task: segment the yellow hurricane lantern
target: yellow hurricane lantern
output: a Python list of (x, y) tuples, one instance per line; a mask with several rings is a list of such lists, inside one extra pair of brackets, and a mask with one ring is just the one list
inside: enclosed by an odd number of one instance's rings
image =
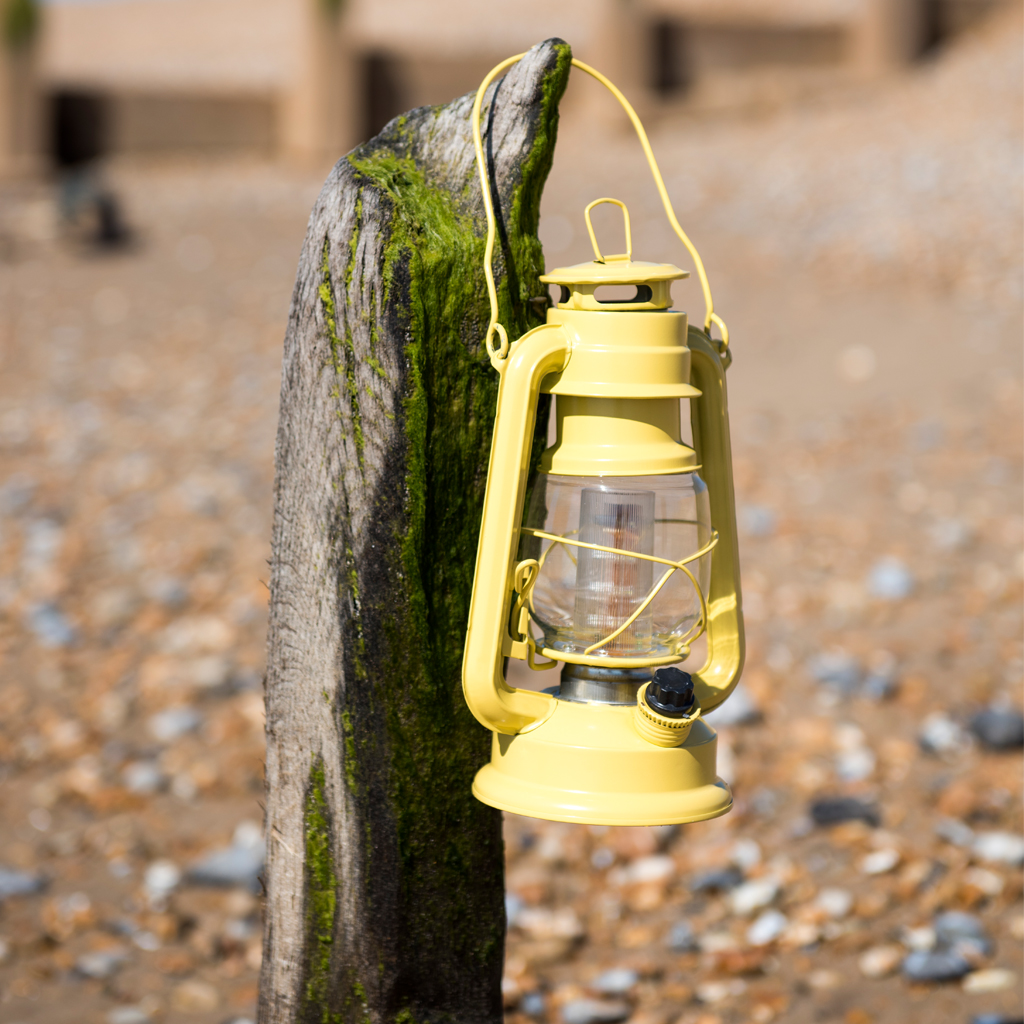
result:
[[(595, 824), (643, 825), (698, 821), (725, 813), (733, 803), (729, 788), (716, 774), (716, 735), (700, 716), (725, 700), (739, 679), (744, 651), (725, 371), (730, 359), (726, 324), (715, 314), (703, 262), (677, 221), (642, 124), (621, 92), (601, 74), (576, 59), (571, 63), (603, 83), (617, 97), (637, 131), (670, 223), (694, 260), (707, 308), (702, 330), (688, 326), (686, 313), (671, 310), (671, 283), (689, 274), (675, 266), (633, 260), (628, 210), (619, 200), (601, 198), (583, 212), (596, 259), (551, 271), (540, 279), (560, 289), (560, 300), (547, 313), (547, 322), (510, 344), (500, 323), (492, 269), (495, 224), (479, 126), (485, 89), (521, 55), (498, 64), (480, 85), (473, 112), (473, 132), (488, 224), (485, 271), (492, 312), (485, 343), (500, 384), (463, 669), (464, 696), (475, 717), (494, 733), (491, 761), (476, 774), (473, 793), (490, 806), (534, 817)], [(526, 502), (528, 470), (539, 395), (556, 395), (556, 441), (543, 455), (528, 508)], [(603, 255), (591, 221), (591, 209), (604, 202), (622, 208), (627, 252)], [(563, 663), (560, 686), (553, 692), (511, 687), (505, 679), (508, 658), (523, 659), (532, 670)], [(707, 657), (699, 671), (679, 670), (699, 637), (706, 636)], [(682, 443), (680, 399), (689, 399), (694, 447)]]

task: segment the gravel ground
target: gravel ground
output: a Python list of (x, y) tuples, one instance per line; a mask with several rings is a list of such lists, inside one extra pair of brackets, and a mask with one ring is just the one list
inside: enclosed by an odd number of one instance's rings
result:
[[(679, 829), (597, 829), (507, 817), (509, 934), (506, 992), (510, 1020), (675, 1024), (964, 1022), (1020, 1013), (1022, 958), (1021, 674), (1022, 488), (1020, 28), (1011, 19), (907, 78), (804, 107), (721, 124), (690, 118), (663, 122), (652, 135), (685, 222), (705, 251), (720, 308), (732, 327), (736, 359), (730, 378), (749, 652), (743, 690), (718, 713), (721, 770), (735, 785), (737, 808), (723, 820)], [(0, 816), (0, 1020), (14, 1024), (185, 1022), (217, 1024), (253, 1016), (258, 965), (263, 635), (279, 353), (297, 252), (319, 180), (270, 166), (164, 164), (113, 169), (136, 236), (134, 246), (102, 256), (51, 230), (52, 205), (41, 187), (0, 193)], [(549, 264), (586, 259), (578, 210), (594, 194), (621, 194), (634, 206), (636, 256), (676, 260), (627, 137), (607, 132), (591, 142), (569, 118), (544, 208)]]

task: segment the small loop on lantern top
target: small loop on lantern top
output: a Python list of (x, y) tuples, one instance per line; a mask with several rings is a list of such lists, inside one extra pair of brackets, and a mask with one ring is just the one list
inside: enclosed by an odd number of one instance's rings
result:
[[(586, 207), (584, 213), (587, 228), (595, 255), (595, 262), (604, 263), (611, 261), (631, 261), (632, 251), (630, 221), (627, 206), (622, 202), (613, 198), (600, 198), (589, 203)], [(591, 220), (590, 211), (599, 204), (612, 204), (621, 208), (624, 217), (626, 248), (626, 253), (603, 256), (599, 247)]]

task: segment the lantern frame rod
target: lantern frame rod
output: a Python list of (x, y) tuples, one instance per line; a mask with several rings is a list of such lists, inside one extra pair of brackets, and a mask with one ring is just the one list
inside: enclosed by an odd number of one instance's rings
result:
[[(485, 77), (477, 91), (472, 112), (472, 127), (474, 146), (487, 222), (484, 268), (490, 307), (490, 318), (484, 342), (492, 365), (499, 373), (509, 350), (508, 334), (499, 321), (498, 301), (493, 271), (493, 256), (496, 233), (496, 223), (481, 134), (480, 119), (484, 96), (489, 86), (500, 73), (523, 58), (525, 52), (499, 62)], [(729, 344), (729, 333), (725, 321), (716, 313), (707, 273), (698, 251), (679, 223), (646, 132), (635, 110), (618, 87), (600, 72), (576, 58), (572, 58), (571, 64), (597, 80), (609, 90), (624, 109), (636, 132), (647, 161), (669, 222), (693, 260), (701, 285), (705, 306), (704, 330), (710, 336), (711, 325), (716, 324), (721, 332), (720, 353), (725, 357)], [(493, 344), (496, 333), (500, 340), (498, 345)]]

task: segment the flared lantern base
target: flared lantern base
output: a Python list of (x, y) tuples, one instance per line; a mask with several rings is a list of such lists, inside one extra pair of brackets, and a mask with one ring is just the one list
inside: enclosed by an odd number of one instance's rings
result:
[(695, 822), (720, 816), (732, 808), (732, 794), (727, 784), (716, 775), (717, 734), (701, 720), (695, 722), (681, 747), (658, 747), (643, 739), (634, 727), (632, 706), (554, 700), (552, 713), (537, 725), (515, 736), (493, 734), (492, 761), (477, 772), (472, 793), (484, 803), (502, 810), (550, 820), (600, 825), (656, 825)]

